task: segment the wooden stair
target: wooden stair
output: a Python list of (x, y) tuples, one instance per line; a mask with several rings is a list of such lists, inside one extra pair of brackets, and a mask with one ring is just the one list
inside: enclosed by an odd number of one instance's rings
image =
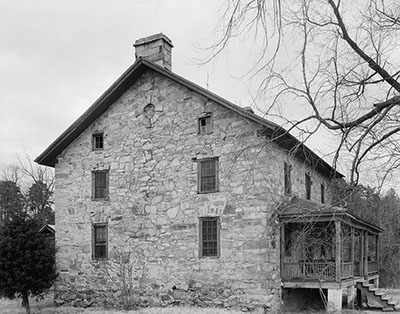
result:
[(372, 284), (371, 284), (367, 281), (363, 281), (365, 282), (357, 282), (356, 287), (366, 294), (367, 299), (372, 300), (373, 300), (381, 305), (384, 312), (399, 311), (400, 313), (400, 302), (396, 303), (391, 296), (386, 295), (385, 291), (381, 290)]

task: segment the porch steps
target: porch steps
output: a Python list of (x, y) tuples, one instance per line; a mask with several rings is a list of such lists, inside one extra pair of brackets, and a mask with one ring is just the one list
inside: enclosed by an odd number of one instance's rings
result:
[(400, 313), (400, 304), (393, 300), (393, 298), (385, 294), (385, 291), (381, 290), (374, 285), (369, 283), (368, 284), (368, 280), (363, 282), (357, 282), (356, 287), (365, 293), (367, 297), (367, 299), (371, 299), (379, 303), (382, 307), (382, 311), (386, 312), (395, 311), (399, 311)]

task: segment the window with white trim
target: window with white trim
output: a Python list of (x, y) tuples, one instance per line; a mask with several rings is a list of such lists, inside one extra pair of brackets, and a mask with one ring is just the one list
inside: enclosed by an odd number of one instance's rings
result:
[(211, 113), (207, 113), (198, 118), (198, 133), (201, 134), (208, 134), (212, 133), (212, 124), (213, 126), (212, 119), (212, 115)]
[(104, 149), (104, 135), (102, 132), (92, 133), (92, 149), (95, 150), (100, 150)]

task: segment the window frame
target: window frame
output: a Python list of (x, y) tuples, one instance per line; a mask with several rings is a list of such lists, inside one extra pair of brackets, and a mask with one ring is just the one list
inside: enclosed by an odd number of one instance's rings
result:
[[(103, 260), (108, 259), (108, 224), (106, 223), (96, 223), (92, 224), (92, 259), (95, 260)], [(104, 245), (103, 243), (99, 244), (97, 242), (97, 230), (99, 230), (100, 229), (104, 229), (105, 238), (104, 241)], [(105, 248), (105, 256), (97, 256), (97, 250), (95, 249), (99, 246), (104, 246)]]
[[(92, 171), (92, 200), (109, 200), (109, 170), (95, 170), (97, 171)], [(96, 176), (101, 173), (105, 173), (105, 176), (104, 197), (96, 197), (96, 189), (100, 186), (96, 186), (97, 179)]]
[(325, 199), (325, 184), (323, 183), (322, 182), (320, 186), (321, 194), (321, 203), (324, 204), (326, 200)]
[(305, 173), (305, 195), (307, 200), (311, 200), (311, 188), (312, 184), (311, 175), (310, 173)]
[[(197, 193), (200, 194), (216, 193), (219, 192), (219, 157), (213, 157), (209, 158), (197, 159)], [(213, 190), (203, 190), (202, 187), (203, 178), (205, 178), (206, 177), (215, 177), (215, 186)], [(204, 164), (212, 161), (214, 162), (214, 166), (215, 172), (213, 176), (209, 175), (205, 176), (206, 175), (202, 175), (202, 168)]]
[[(198, 134), (200, 135), (204, 135), (213, 133), (213, 117), (212, 113), (205, 113), (200, 116), (199, 116), (197, 120), (198, 128)], [(205, 127), (205, 129), (203, 132), (202, 130), (201, 121), (209, 121), (209, 122), (208, 126), (206, 123)]]
[[(95, 132), (93, 133), (92, 134), (92, 149), (93, 151), (97, 151), (104, 150), (104, 132)], [(101, 143), (102, 147), (96, 147), (97, 142), (96, 139), (101, 136)]]
[[(218, 258), (221, 256), (220, 251), (220, 232), (221, 228), (220, 217), (216, 217), (214, 216), (212, 217), (209, 216), (205, 217), (199, 217), (199, 258)], [(216, 228), (215, 232), (216, 236), (216, 239), (212, 241), (216, 242), (216, 250), (215, 254), (204, 254), (204, 247), (205, 241), (212, 242), (209, 240), (204, 240), (203, 235), (204, 235), (203, 228), (204, 222), (215, 222), (216, 224)]]
[(288, 162), (284, 162), (284, 191), (285, 195), (292, 195), (292, 184), (291, 177), (292, 165), (289, 163)]

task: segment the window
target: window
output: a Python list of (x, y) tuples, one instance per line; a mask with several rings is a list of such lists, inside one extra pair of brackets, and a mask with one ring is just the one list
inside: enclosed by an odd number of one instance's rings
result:
[(292, 166), (288, 163), (284, 162), (284, 188), (285, 194), (290, 195), (291, 195), (292, 192), (291, 187), (292, 189), (291, 182), (291, 172)]
[(108, 171), (94, 171), (92, 177), (93, 185), (93, 189), (92, 193), (93, 199), (107, 199), (108, 197)]
[(323, 184), (321, 184), (321, 203), (325, 203), (325, 185)]
[(219, 217), (206, 217), (204, 218), (200, 218), (199, 228), (200, 228), (200, 246), (199, 257), (216, 257), (220, 256), (220, 230)]
[(93, 227), (93, 258), (96, 259), (106, 259), (108, 254), (107, 245), (108, 239), (107, 224), (94, 224)]
[(310, 174), (306, 173), (305, 176), (305, 185), (306, 195), (306, 199), (310, 200), (311, 198), (311, 178)]
[(103, 133), (94, 133), (92, 136), (92, 146), (93, 150), (102, 150), (104, 147), (104, 140)]
[(198, 193), (210, 193), (218, 191), (218, 158), (211, 158), (213, 159), (198, 160)]
[(212, 133), (212, 115), (210, 114), (206, 114), (198, 119), (198, 133), (201, 134), (208, 134)]

